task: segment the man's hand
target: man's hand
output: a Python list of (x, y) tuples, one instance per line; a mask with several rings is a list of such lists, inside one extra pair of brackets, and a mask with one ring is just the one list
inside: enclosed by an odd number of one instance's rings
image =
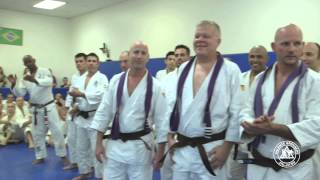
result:
[(164, 164), (159, 162), (161, 159), (163, 155), (163, 152), (162, 154), (157, 151), (154, 156), (153, 159), (153, 167), (155, 170), (159, 170), (162, 166)]
[(162, 166), (163, 164), (163, 162), (160, 163), (160, 161), (162, 158), (164, 154), (166, 144), (165, 142), (163, 143), (159, 143), (158, 146), (157, 151), (156, 151), (154, 156), (153, 159), (153, 167), (155, 170), (159, 170)]
[(208, 153), (208, 158), (209, 156), (210, 163), (213, 168), (214, 169), (218, 168), (222, 168), (226, 161), (229, 155), (233, 144), (230, 142), (224, 142), (223, 144), (214, 148)]
[(289, 127), (283, 124), (279, 124), (275, 123), (272, 122), (274, 118), (273, 116), (267, 116), (265, 115), (258, 118), (252, 123), (247, 122), (245, 121), (241, 124), (248, 135), (254, 135), (252, 136), (259, 135), (263, 135), (268, 134), (276, 136), (279, 136), (289, 140), (297, 141), (296, 137), (294, 135), (289, 128)]
[(5, 124), (4, 122), (3, 131), (5, 131), (9, 128), (10, 124), (6, 123)]
[(73, 90), (69, 92), (69, 95), (73, 97), (85, 97), (85, 94), (80, 91), (78, 90), (80, 89), (71, 89)]
[(241, 123), (241, 125), (244, 129), (247, 134), (252, 135), (259, 135), (268, 134), (273, 131), (273, 129), (274, 123), (272, 122), (274, 118), (273, 116), (268, 116), (264, 115), (259, 117), (252, 123), (245, 121)]
[(11, 122), (7, 121), (4, 123), (4, 124), (8, 126), (11, 126), (12, 125)]
[(7, 78), (8, 80), (11, 84), (12, 88), (16, 85), (17, 77), (16, 75), (10, 74), (10, 76), (9, 74)]
[(100, 163), (104, 163), (103, 162), (106, 157), (105, 156), (105, 149), (102, 144), (103, 143), (97, 143), (96, 146), (96, 158)]
[(64, 111), (68, 112), (69, 111), (69, 107), (64, 106), (63, 109), (64, 107)]
[(106, 158), (105, 154), (106, 150), (105, 152), (105, 147), (103, 145), (103, 140), (104, 132), (102, 132), (98, 131), (97, 135), (96, 146), (96, 150), (95, 152), (96, 158), (100, 163), (104, 163), (103, 162)]
[(27, 120), (29, 121), (27, 121), (23, 123), (21, 128), (25, 128), (26, 127), (30, 124), (31, 124), (31, 121)]
[(32, 76), (30, 75), (25, 75), (23, 79), (26, 81), (27, 81), (38, 84), (37, 80)]
[(69, 111), (70, 115), (76, 115), (79, 111), (78, 107), (76, 106), (74, 106), (70, 111), (70, 113)]
[(168, 142), (167, 141), (168, 145), (168, 150), (169, 148), (170, 150), (169, 154), (170, 152), (170, 157), (173, 162), (172, 157), (174, 153), (174, 149), (170, 149), (172, 147), (170, 146), (172, 146), (178, 141), (174, 138), (174, 134), (168, 134), (168, 140), (167, 138)]

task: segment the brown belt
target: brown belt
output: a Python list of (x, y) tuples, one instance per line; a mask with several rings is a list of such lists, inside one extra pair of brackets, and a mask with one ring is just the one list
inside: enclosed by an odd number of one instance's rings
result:
[[(148, 150), (151, 150), (151, 148), (141, 137), (146, 135), (150, 133), (151, 132), (149, 132), (145, 130), (140, 130), (142, 131), (139, 131), (131, 133), (120, 133), (120, 135), (119, 139), (123, 141), (124, 142), (132, 140), (141, 140), (145, 145)], [(109, 135), (105, 135), (104, 134), (103, 139), (107, 139), (111, 138), (111, 134), (107, 134)]]
[[(276, 171), (278, 171), (282, 169), (284, 167), (279, 166), (274, 159), (267, 158), (261, 155), (261, 153), (259, 153), (257, 149), (253, 148), (252, 150), (252, 154), (254, 158), (255, 159), (245, 159), (241, 160), (243, 164), (253, 164), (265, 167), (273, 168)], [(300, 163), (312, 157), (315, 151), (314, 149), (310, 149), (301, 153), (300, 158), (298, 163)]]
[(216, 176), (210, 164), (207, 154), (203, 145), (204, 144), (215, 141), (225, 139), (225, 135), (226, 131), (223, 131), (223, 132), (211, 135), (210, 138), (200, 137), (192, 137), (194, 138), (187, 137), (178, 133), (177, 136), (177, 138), (178, 142), (172, 145), (169, 149), (160, 160), (160, 163), (163, 163), (168, 152), (176, 148), (181, 148), (187, 146), (196, 147), (198, 148), (201, 159), (207, 170), (214, 176)]

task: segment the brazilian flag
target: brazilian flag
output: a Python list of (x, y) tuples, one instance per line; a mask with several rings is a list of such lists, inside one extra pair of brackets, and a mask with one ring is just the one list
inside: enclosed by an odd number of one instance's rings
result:
[(23, 31), (21, 30), (8, 28), (0, 27), (0, 44), (2, 44), (17, 45), (22, 46), (23, 42)]

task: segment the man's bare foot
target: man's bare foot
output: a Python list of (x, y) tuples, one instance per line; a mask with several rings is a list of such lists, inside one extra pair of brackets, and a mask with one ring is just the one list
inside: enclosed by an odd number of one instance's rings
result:
[(62, 157), (61, 158), (61, 159), (63, 163), (64, 166), (66, 166), (70, 164), (70, 162), (66, 156)]
[(10, 139), (9, 138), (8, 143), (13, 144), (17, 144), (21, 142), (20, 140), (14, 139)]
[(91, 173), (86, 173), (88, 174), (80, 174), (80, 175), (73, 178), (71, 179), (74, 180), (83, 180), (87, 178), (92, 178), (92, 177)]
[(34, 148), (34, 144), (32, 143), (28, 143), (28, 147), (29, 149), (33, 149)]
[(63, 170), (71, 170), (79, 168), (78, 167), (76, 163), (72, 163), (74, 164), (70, 164), (68, 165), (63, 167)]
[(40, 164), (44, 163), (44, 159), (43, 158), (41, 159), (36, 159), (32, 161), (32, 164)]
[(0, 141), (0, 145), (2, 146), (6, 146), (7, 144), (7, 142), (5, 141)]

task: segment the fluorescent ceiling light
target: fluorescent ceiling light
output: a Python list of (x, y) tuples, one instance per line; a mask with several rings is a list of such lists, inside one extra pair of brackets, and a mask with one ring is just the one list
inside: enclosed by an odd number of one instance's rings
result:
[(46, 9), (51, 10), (62, 6), (66, 4), (66, 2), (51, 0), (44, 0), (34, 5), (33, 7), (38, 8)]

